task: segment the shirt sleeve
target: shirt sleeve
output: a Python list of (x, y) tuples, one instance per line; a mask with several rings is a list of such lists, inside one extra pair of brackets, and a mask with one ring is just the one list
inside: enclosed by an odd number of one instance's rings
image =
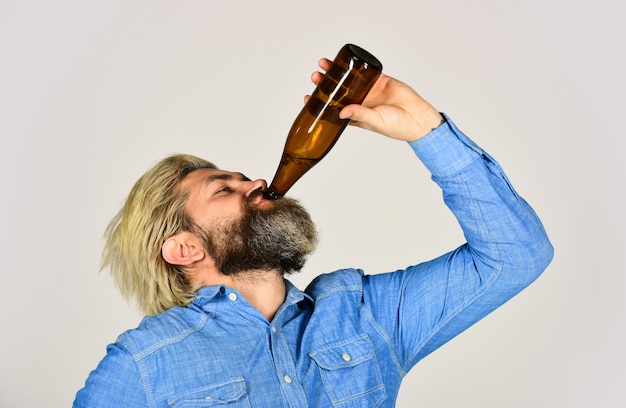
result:
[(420, 360), (501, 305), (535, 280), (552, 260), (553, 250), (542, 225), (536, 214), (514, 189), (498, 163), (466, 136), (447, 118), (446, 122), (418, 141), (410, 143), (412, 149), (432, 174), (432, 178), (442, 189), (444, 201), (459, 222), (467, 242), (458, 248), (436, 259), (396, 272), (364, 276), (364, 301), (372, 312), (374, 319), (388, 337), (391, 348), (406, 372)]
[(114, 344), (108, 346), (106, 355), (95, 370), (91, 372), (85, 383), (85, 387), (78, 391), (73, 406), (74, 408), (91, 407), (108, 407), (112, 408), (127, 407), (145, 407), (149, 406), (137, 366), (131, 355), (123, 349)]

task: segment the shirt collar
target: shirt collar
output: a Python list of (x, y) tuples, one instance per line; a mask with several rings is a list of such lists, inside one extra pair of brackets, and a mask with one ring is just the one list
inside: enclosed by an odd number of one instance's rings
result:
[[(228, 296), (231, 292), (240, 295), (237, 291), (222, 284), (202, 287), (198, 292), (192, 303), (203, 310), (208, 311), (208, 309), (212, 309), (211, 305), (216, 303), (224, 296)], [(286, 291), (286, 297), (284, 305), (291, 305), (306, 300), (312, 303), (314, 302), (310, 296), (297, 288), (289, 280), (285, 279)]]
[(313, 298), (309, 295), (295, 287), (289, 280), (285, 279), (286, 289), (286, 297), (285, 304), (293, 304), (301, 302), (301, 301), (306, 300), (312, 303), (314, 302)]

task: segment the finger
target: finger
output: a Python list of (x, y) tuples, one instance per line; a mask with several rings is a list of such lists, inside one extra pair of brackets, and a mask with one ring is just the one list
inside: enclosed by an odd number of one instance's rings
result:
[(339, 115), (340, 119), (348, 119), (356, 121), (360, 120), (359, 119), (357, 111), (359, 110), (360, 106), (358, 105), (352, 104), (354, 105), (348, 105), (343, 108), (340, 112)]
[(330, 67), (332, 65), (332, 61), (326, 58), (323, 58), (318, 61), (318, 65), (322, 70), (327, 71)]
[(310, 95), (305, 95), (304, 98), (304, 103), (306, 104), (310, 98)]
[(311, 80), (317, 87), (324, 77), (324, 74), (321, 73), (317, 71), (311, 75)]

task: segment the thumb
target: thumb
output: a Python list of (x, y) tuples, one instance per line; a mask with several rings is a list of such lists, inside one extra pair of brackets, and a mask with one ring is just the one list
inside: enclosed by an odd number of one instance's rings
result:
[(364, 107), (361, 105), (353, 104), (347, 106), (342, 109), (339, 115), (340, 119), (350, 119), (351, 125), (370, 130), (379, 130), (382, 119), (377, 111), (373, 109)]

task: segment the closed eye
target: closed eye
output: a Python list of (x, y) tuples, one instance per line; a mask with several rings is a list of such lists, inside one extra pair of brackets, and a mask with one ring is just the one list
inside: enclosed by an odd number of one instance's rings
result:
[(216, 191), (216, 194), (223, 193), (229, 193), (233, 191), (233, 189), (232, 188), (228, 186), (224, 186)]
[(219, 194), (225, 194), (233, 192), (235, 190), (228, 184), (233, 180), (239, 179), (241, 181), (249, 181), (251, 180), (241, 173), (220, 173), (216, 174), (213, 174), (208, 177), (205, 182), (205, 189), (210, 188), (214, 195)]

